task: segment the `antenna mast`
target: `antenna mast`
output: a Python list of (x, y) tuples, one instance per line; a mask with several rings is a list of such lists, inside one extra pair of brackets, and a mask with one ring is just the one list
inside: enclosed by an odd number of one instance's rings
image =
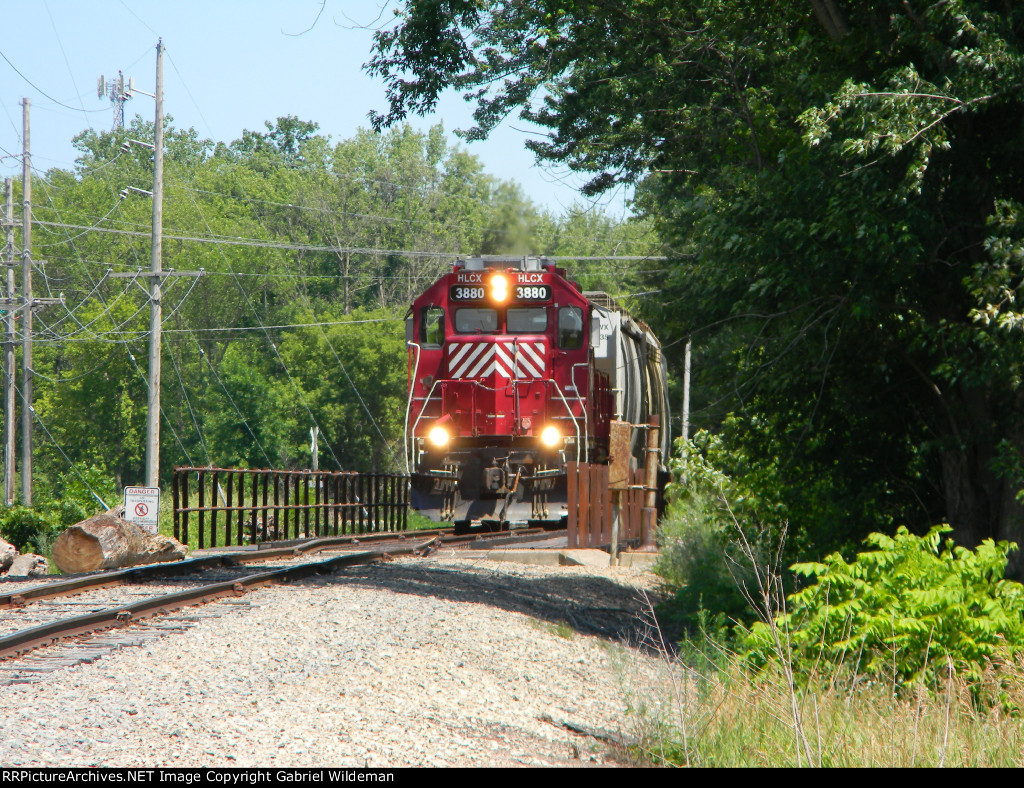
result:
[(108, 95), (112, 106), (113, 116), (112, 131), (124, 127), (124, 102), (132, 97), (130, 90), (126, 91), (125, 79), (122, 72), (118, 70), (118, 76), (106, 81), (103, 75), (98, 78), (97, 91), (98, 99)]

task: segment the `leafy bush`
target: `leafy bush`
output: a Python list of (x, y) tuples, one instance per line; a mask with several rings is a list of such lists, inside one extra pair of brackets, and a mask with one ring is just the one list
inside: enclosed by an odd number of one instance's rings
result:
[(97, 495), (109, 506), (114, 506), (120, 499), (114, 479), (103, 469), (94, 465), (84, 468), (79, 468), (77, 473), (72, 471), (59, 475), (55, 484), (42, 490), (40, 496), (40, 507), (54, 523), (55, 527), (62, 529), (76, 523), (104, 510), (103, 504), (97, 499)]
[(674, 482), (668, 487), (672, 502), (658, 529), (661, 554), (655, 570), (672, 596), (660, 611), (662, 619), (685, 626), (691, 633), (709, 628), (720, 632), (730, 621), (751, 622), (755, 615), (745, 596), (746, 590), (751, 589), (754, 572), (751, 557), (740, 545), (755, 546), (761, 541), (762, 533), (748, 534), (745, 540), (738, 539), (739, 520), (727, 501), (737, 500), (748, 523), (754, 519), (751, 514), (752, 496), (739, 491), (734, 480), (713, 466), (709, 456), (721, 452), (720, 438), (701, 430), (691, 441), (676, 441), (676, 455), (671, 462)]
[(110, 506), (117, 500), (116, 484), (100, 467), (90, 467), (58, 476), (56, 482), (41, 484), (37, 496), (38, 504), (33, 507), (16, 506), (0, 508), (0, 536), (10, 542), (21, 552), (47, 554), (54, 539), (67, 527), (91, 516), (104, 508), (91, 491), (96, 491)]
[(33, 508), (16, 505), (0, 509), (0, 536), (9, 542), (21, 553), (45, 553), (55, 536), (52, 518), (43, 512)]
[(759, 621), (743, 636), (744, 657), (757, 666), (788, 656), (780, 653), (779, 641), (791, 644), (794, 671), (805, 675), (815, 667), (847, 665), (857, 672), (901, 683), (922, 680), (932, 685), (947, 675), (946, 665), (951, 663), (957, 674), (974, 680), (1007, 648), (1014, 653), (1024, 649), (1024, 586), (1004, 578), (1008, 552), (1016, 546), (986, 539), (975, 551), (958, 546), (941, 535), (952, 530), (948, 525), (934, 526), (925, 537), (917, 537), (901, 526), (894, 537), (874, 532), (865, 542), (876, 549), (859, 553), (851, 563), (835, 552), (819, 563), (796, 564), (791, 569), (814, 582), (787, 598), (787, 610), (770, 625)]

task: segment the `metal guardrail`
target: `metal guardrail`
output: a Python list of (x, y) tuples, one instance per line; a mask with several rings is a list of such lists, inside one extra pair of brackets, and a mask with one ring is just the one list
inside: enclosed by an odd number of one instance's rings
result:
[(172, 482), (174, 537), (187, 544), (193, 522), (197, 530), (198, 548), (238, 545), (298, 538), (401, 531), (406, 530), (409, 496), (409, 479), (405, 475), (368, 473), (184, 467), (175, 467)]

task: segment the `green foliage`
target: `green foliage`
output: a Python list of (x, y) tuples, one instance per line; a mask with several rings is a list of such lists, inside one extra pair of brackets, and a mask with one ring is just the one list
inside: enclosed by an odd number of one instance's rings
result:
[[(692, 633), (699, 629), (721, 629), (729, 622), (751, 623), (756, 614), (745, 596), (755, 589), (752, 563), (743, 550), (739, 536), (740, 521), (732, 507), (732, 501), (736, 501), (746, 516), (754, 507), (751, 499), (740, 494), (733, 479), (713, 465), (723, 452), (722, 441), (717, 437), (701, 430), (691, 441), (676, 440), (676, 453), (670, 465), (674, 479), (668, 491), (672, 501), (666, 514), (659, 524), (658, 535), (661, 551), (655, 570), (672, 596), (662, 607), (661, 618), (683, 625)], [(760, 541), (752, 534), (755, 543)]]
[(37, 509), (50, 520), (53, 530), (61, 530), (121, 503), (121, 490), (111, 475), (101, 467), (93, 465), (84, 467), (80, 466), (58, 476), (52, 485), (45, 485), (39, 490)]
[(55, 535), (53, 520), (44, 513), (33, 508), (17, 505), (0, 509), (0, 535), (22, 553), (44, 554)]
[(461, 89), (476, 104), (471, 138), (484, 136), (514, 112), (547, 132), (529, 145), (541, 159), (582, 173), (595, 194), (618, 183), (637, 183), (636, 204), (652, 221), (673, 255), (656, 297), (639, 305), (673, 355), (694, 337), (696, 419), (726, 435), (730, 452), (742, 461), (729, 476), (797, 524), (793, 547), (803, 553), (855, 544), (869, 532), (949, 521), (962, 544), (978, 544), (985, 535), (1022, 540), (1024, 507), (1012, 502), (1023, 486), (1024, 424), (1018, 295), (1024, 276), (1020, 207), (1023, 203), (1024, 5), (996, 0), (963, 0), (918, 4), (864, 0), (779, 3), (762, 0), (700, 0), (684, 3), (513, 2), (509, 0), (405, 0), (392, 27), (379, 33), (368, 69), (388, 81), (388, 109), (373, 118), (380, 128), (433, 108), (445, 88)]
[(19, 505), (0, 508), (0, 536), (13, 544), (20, 551), (47, 555), (54, 539), (66, 528), (104, 510), (104, 505), (112, 507), (118, 503), (119, 491), (109, 473), (96, 466), (86, 466), (58, 475), (51, 481), (45, 478), (37, 487), (35, 504), (32, 508)]
[(745, 659), (760, 666), (791, 656), (779, 644), (791, 649), (795, 671), (807, 675), (816, 670), (821, 675), (845, 665), (851, 672), (899, 682), (924, 681), (933, 686), (947, 676), (947, 663), (959, 674), (977, 680), (989, 661), (1024, 650), (1024, 586), (1004, 578), (1008, 552), (1016, 546), (987, 539), (975, 551), (964, 548), (941, 536), (951, 531), (949, 526), (935, 526), (923, 537), (914, 536), (901, 526), (893, 537), (873, 532), (865, 542), (875, 549), (859, 553), (849, 562), (836, 552), (820, 562), (795, 564), (791, 569), (812, 583), (787, 597), (785, 612), (772, 623), (756, 622), (744, 638)]

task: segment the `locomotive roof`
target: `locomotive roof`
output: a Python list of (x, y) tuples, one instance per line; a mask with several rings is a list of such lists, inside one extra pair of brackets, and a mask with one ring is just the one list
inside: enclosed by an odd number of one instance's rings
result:
[(523, 271), (533, 271), (552, 270), (556, 267), (554, 262), (545, 257), (526, 256), (487, 255), (455, 260), (455, 269), (474, 270), (516, 268)]

